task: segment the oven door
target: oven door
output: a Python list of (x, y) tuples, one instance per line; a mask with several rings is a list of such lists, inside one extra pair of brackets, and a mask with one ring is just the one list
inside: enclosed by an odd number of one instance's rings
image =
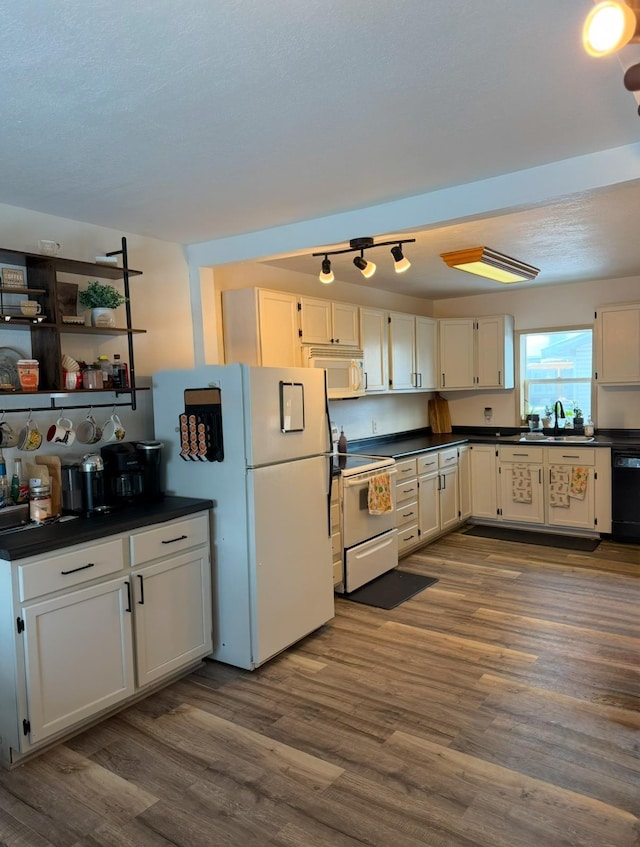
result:
[[(386, 466), (366, 473), (343, 476), (342, 481), (343, 503), (343, 547), (349, 548), (395, 528), (396, 518), (395, 511), (396, 503), (395, 480), (396, 470), (394, 466)], [(390, 476), (390, 486), (393, 510), (380, 515), (370, 515), (368, 505), (368, 497), (369, 479), (383, 472), (388, 472)]]

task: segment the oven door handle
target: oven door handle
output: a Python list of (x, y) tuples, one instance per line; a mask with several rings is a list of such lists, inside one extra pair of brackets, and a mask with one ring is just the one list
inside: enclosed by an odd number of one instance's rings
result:
[(377, 471), (369, 472), (366, 474), (350, 476), (343, 476), (342, 481), (343, 487), (347, 488), (356, 486), (360, 486), (365, 483), (368, 484), (369, 480), (382, 473), (389, 473), (390, 476), (394, 476), (397, 472), (396, 468), (392, 466), (386, 466), (381, 468)]

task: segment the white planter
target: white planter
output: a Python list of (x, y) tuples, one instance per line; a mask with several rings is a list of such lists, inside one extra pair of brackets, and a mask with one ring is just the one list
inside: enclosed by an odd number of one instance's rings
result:
[(116, 323), (114, 310), (110, 308), (93, 308), (91, 311), (91, 325), (97, 327), (115, 327)]

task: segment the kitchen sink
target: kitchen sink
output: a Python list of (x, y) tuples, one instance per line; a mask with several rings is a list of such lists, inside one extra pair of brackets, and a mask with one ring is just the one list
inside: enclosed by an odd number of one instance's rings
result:
[(547, 443), (582, 442), (582, 443), (595, 441), (593, 436), (578, 435), (556, 436), (546, 436), (542, 434), (531, 433), (520, 437), (520, 442), (542, 442)]

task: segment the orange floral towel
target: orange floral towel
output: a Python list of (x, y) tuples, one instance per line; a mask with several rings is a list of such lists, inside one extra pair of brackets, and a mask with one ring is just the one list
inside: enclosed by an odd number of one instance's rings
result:
[(588, 467), (572, 466), (571, 480), (569, 492), (569, 496), (579, 500), (584, 500), (586, 494), (589, 472)]
[(388, 512), (393, 511), (393, 503), (391, 493), (391, 481), (389, 472), (383, 472), (370, 478), (368, 486), (368, 510), (370, 515), (380, 515)]

